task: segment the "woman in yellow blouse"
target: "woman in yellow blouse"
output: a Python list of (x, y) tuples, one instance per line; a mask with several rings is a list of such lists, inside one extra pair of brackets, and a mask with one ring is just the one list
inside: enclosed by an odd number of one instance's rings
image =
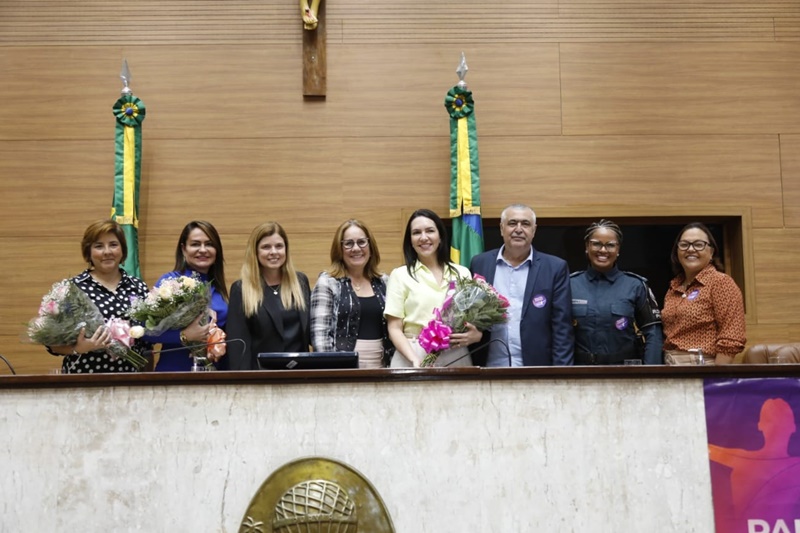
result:
[[(389, 277), (385, 310), (389, 335), (396, 349), (391, 362), (392, 367), (419, 367), (426, 354), (416, 341), (420, 331), (433, 317), (434, 308), (440, 307), (445, 299), (450, 282), (462, 277), (471, 278), (470, 270), (449, 261), (449, 246), (445, 241), (445, 227), (440, 217), (430, 210), (420, 208), (411, 215), (406, 228), (403, 243), (405, 265), (394, 269)], [(436, 361), (436, 366), (471, 366), (471, 358), (467, 354), (467, 345), (481, 341), (482, 334), (472, 325), (468, 323), (466, 332), (450, 335), (450, 349), (442, 353)]]

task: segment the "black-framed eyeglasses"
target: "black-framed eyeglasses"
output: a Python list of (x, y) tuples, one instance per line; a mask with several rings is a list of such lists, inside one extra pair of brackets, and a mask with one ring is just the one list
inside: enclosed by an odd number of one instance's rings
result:
[(361, 249), (365, 248), (369, 242), (369, 238), (361, 238), (355, 240), (349, 239), (351, 240), (345, 240), (341, 241), (343, 248), (347, 250), (351, 250), (356, 246)]
[(701, 240), (691, 241), (682, 241), (684, 240), (678, 242), (678, 249), (682, 251), (687, 251), (690, 247), (697, 251), (702, 251), (711, 244), (706, 241)]
[(594, 240), (590, 240), (589, 243), (593, 251), (601, 251), (604, 247), (607, 251), (612, 252), (616, 251), (619, 245), (616, 241), (612, 241), (604, 243), (600, 241)]

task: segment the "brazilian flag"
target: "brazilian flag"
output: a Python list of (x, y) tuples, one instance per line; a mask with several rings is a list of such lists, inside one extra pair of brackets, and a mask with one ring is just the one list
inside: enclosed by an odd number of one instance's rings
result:
[(141, 125), (145, 117), (145, 104), (140, 100), (128, 92), (119, 98), (113, 106), (113, 111), (117, 122), (115, 140), (115, 183), (111, 214), (111, 218), (121, 225), (127, 241), (128, 253), (123, 268), (131, 276), (140, 277), (138, 246), (139, 198), (142, 149)]
[(450, 116), (451, 160), (450, 216), (452, 221), (451, 261), (469, 267), (472, 257), (484, 251), (484, 246), (480, 202), (479, 158), (478, 153), (477, 134), (472, 93), (464, 87), (456, 85), (445, 96), (445, 106)]

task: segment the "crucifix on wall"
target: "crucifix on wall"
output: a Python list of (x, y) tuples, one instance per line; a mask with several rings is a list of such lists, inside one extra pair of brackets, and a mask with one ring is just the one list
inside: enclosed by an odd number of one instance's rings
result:
[(326, 41), (324, 7), (322, 0), (300, 0), (300, 5), (304, 28), (303, 35), (303, 95), (310, 97), (326, 97)]

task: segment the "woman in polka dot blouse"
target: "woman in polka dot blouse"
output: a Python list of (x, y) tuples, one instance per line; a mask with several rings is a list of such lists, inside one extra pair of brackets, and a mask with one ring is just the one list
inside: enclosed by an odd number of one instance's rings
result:
[[(127, 319), (126, 315), (133, 297), (145, 297), (148, 291), (147, 286), (141, 279), (127, 275), (120, 267), (127, 255), (127, 243), (123, 230), (117, 222), (107, 219), (92, 223), (85, 231), (81, 244), (82, 254), (89, 266), (86, 270), (71, 280), (86, 293), (99, 309), (106, 320), (113, 318)], [(121, 359), (114, 360), (105, 350), (111, 344), (111, 337), (106, 327), (102, 326), (93, 332), (82, 331), (74, 345), (64, 346), (50, 346), (46, 348), (52, 355), (63, 355), (62, 373), (87, 373), (136, 372), (136, 367)], [(132, 348), (139, 353), (150, 348), (149, 344), (140, 339), (134, 342)]]

